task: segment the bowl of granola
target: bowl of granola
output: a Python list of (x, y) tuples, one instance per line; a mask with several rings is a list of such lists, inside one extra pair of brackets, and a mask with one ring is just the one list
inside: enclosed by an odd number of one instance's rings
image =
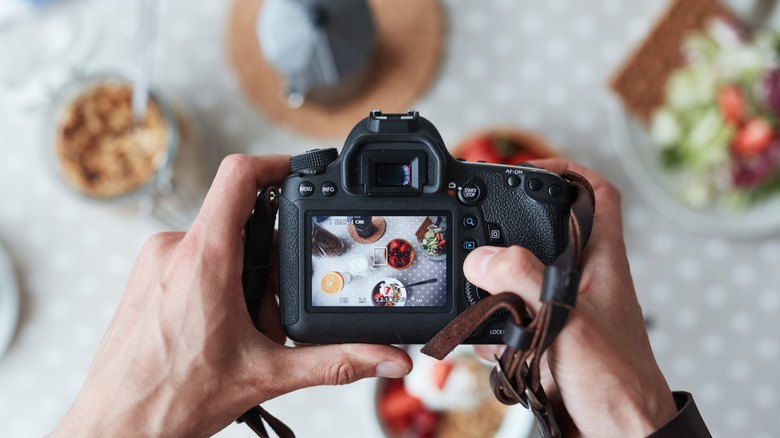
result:
[(75, 192), (91, 200), (113, 203), (139, 201), (170, 180), (173, 164), (179, 148), (179, 125), (172, 107), (157, 91), (152, 90), (143, 119), (135, 121), (132, 112), (132, 82), (120, 76), (104, 75), (79, 79), (66, 86), (56, 97), (50, 110), (46, 128), (49, 133), (45, 146), (53, 168), (62, 181)]

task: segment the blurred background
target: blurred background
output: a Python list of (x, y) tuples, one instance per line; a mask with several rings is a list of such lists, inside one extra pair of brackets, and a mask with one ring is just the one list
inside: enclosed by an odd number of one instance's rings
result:
[[(649, 124), (610, 88), (611, 82), (669, 7), (670, 1), (569, 0), (473, 2), (454, 0), (412, 2), (404, 12), (387, 0), (368, 1), (376, 25), (353, 38), (373, 39), (375, 45), (351, 50), (331, 64), (283, 56), (263, 59), (254, 26), (261, 1), (168, 0), (153, 2), (122, 0), (1, 0), (0, 15), (0, 436), (9, 437), (41, 436), (50, 431), (75, 399), (97, 346), (119, 300), (135, 258), (145, 240), (155, 232), (188, 227), (221, 158), (230, 153), (300, 153), (313, 148), (340, 147), (352, 126), (372, 109), (400, 112), (412, 107), (435, 124), (450, 149), (475, 160), (495, 157), (484, 151), (506, 142), (533, 156), (563, 154), (605, 176), (621, 190), (627, 248), (637, 291), (647, 319), (654, 352), (673, 390), (691, 391), (714, 436), (779, 437), (780, 377), (776, 371), (780, 360), (780, 225), (776, 200), (732, 209), (690, 207), (665, 186), (666, 174), (655, 166), (656, 152), (647, 152)], [(347, 387), (306, 389), (266, 403), (266, 408), (291, 426), (298, 436), (379, 437), (376, 382), (366, 381)], [(109, 149), (132, 169), (137, 179), (106, 182), (117, 164), (104, 157), (92, 168), (73, 167), (72, 157), (84, 155), (82, 135), (94, 139), (119, 126), (141, 126), (151, 145), (141, 157), (128, 156), (120, 140)], [(132, 113), (129, 85), (149, 83), (152, 90), (138, 120)], [(281, 51), (321, 35), (297, 25)], [(90, 111), (120, 113), (102, 128), (90, 129)], [(250, 436), (246, 426), (233, 424), (217, 436)], [(749, 15), (753, 1), (727, 2), (739, 16)], [(530, 426), (525, 423), (504, 436), (525, 437)], [(97, 193), (112, 184), (121, 185), (115, 193)], [(397, 39), (392, 29), (402, 29), (406, 39)], [(103, 85), (98, 97), (87, 93)], [(323, 17), (308, 16), (310, 25)]]

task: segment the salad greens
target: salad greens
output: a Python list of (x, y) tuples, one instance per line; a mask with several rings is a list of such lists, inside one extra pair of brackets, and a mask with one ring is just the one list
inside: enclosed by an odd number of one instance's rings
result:
[(446, 249), (445, 233), (445, 229), (432, 224), (428, 226), (428, 228), (421, 242), (422, 248), (430, 255), (436, 257), (444, 254)]
[(721, 20), (713, 20), (705, 31), (692, 33), (685, 38), (682, 47), (685, 64), (670, 75), (667, 81), (664, 104), (654, 112), (650, 127), (650, 134), (659, 151), (660, 162), (666, 168), (682, 174), (684, 181), (680, 197), (689, 206), (700, 208), (718, 204), (734, 209), (745, 208), (780, 192), (780, 71), (777, 67), (780, 63), (780, 34), (769, 29), (761, 29), (750, 38), (735, 24)]

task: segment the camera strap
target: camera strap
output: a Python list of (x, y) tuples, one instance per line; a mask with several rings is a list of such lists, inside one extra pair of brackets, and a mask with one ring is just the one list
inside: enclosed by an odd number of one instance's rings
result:
[(531, 317), (522, 299), (514, 293), (506, 292), (484, 298), (468, 308), (452, 321), (422, 348), (423, 353), (440, 360), (465, 340), (482, 324), (500, 310), (505, 310), (509, 313), (502, 340), (507, 346), (500, 358), (496, 356), (496, 365), (490, 376), (491, 386), (497, 399), (504, 404), (511, 405), (519, 403), (533, 412), (542, 438), (561, 438), (561, 430), (554, 417), (550, 402), (545, 393), (540, 381), (540, 362), (543, 354), (564, 326), (570, 311), (575, 306), (580, 276), (579, 270), (582, 252), (591, 232), (595, 210), (595, 196), (591, 185), (585, 178), (573, 172), (565, 171), (561, 175), (573, 189), (576, 197), (572, 205), (568, 223), (568, 232), (564, 251), (545, 269), (540, 298), (542, 307), (535, 317)]
[[(274, 187), (267, 187), (258, 194), (254, 209), (245, 227), (244, 267), (242, 274), (242, 281), (246, 305), (254, 325), (259, 329), (258, 320), (262, 298), (265, 294), (265, 290), (270, 270), (269, 260), (272, 249), (275, 222), (278, 209), (278, 190)], [(260, 406), (254, 406), (238, 418), (235, 422), (246, 423), (260, 438), (269, 438), (264, 422), (281, 438), (294, 438), (294, 434), (289, 427), (265, 410)]]

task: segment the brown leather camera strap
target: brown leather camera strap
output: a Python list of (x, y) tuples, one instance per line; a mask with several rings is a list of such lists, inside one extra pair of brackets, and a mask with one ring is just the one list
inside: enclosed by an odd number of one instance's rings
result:
[[(269, 260), (272, 249), (275, 222), (278, 209), (278, 190), (274, 187), (268, 187), (258, 194), (255, 207), (245, 228), (244, 268), (242, 275), (242, 281), (247, 308), (253, 323), (259, 330), (258, 317), (262, 298), (263, 298), (270, 269)], [(274, 431), (279, 438), (294, 438), (294, 434), (289, 427), (259, 406), (254, 406), (237, 419), (238, 423), (246, 423), (260, 438), (269, 438), (264, 422)]]
[(482, 324), (499, 310), (506, 309), (509, 314), (502, 340), (507, 346), (500, 358), (496, 357), (496, 366), (491, 374), (490, 382), (497, 399), (503, 403), (510, 405), (519, 403), (533, 412), (542, 438), (557, 438), (561, 436), (560, 428), (556, 422), (548, 399), (540, 382), (540, 362), (542, 355), (562, 329), (570, 311), (575, 306), (580, 276), (579, 270), (581, 254), (591, 232), (595, 210), (595, 197), (591, 186), (588, 181), (578, 174), (568, 171), (561, 174), (573, 189), (576, 197), (572, 205), (565, 249), (545, 270), (540, 299), (542, 307), (535, 317), (531, 318), (523, 301), (517, 294), (506, 292), (485, 298), (465, 310), (423, 347), (422, 352), (440, 360), (465, 340)]

